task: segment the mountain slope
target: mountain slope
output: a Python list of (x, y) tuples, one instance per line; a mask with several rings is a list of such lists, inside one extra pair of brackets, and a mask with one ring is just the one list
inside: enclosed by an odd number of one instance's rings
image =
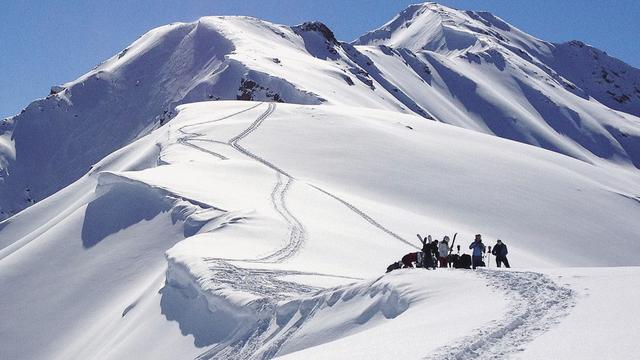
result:
[[(628, 285), (639, 281), (640, 177), (638, 170), (640, 127), (633, 99), (607, 104), (607, 90), (632, 88), (637, 71), (581, 43), (550, 44), (529, 36), (489, 14), (460, 11), (429, 3), (410, 7), (384, 27), (351, 44), (338, 41), (329, 28), (317, 22), (288, 27), (246, 17), (210, 17), (155, 29), (81, 78), (61, 86), (0, 125), (0, 205), (3, 219), (0, 224), (0, 359), (153, 359), (464, 358), (599, 358), (637, 353), (637, 289)], [(381, 275), (389, 264), (420, 248), (415, 233), (440, 237), (456, 233), (460, 253), (466, 253), (473, 235), (481, 232), (487, 246), (502, 238), (509, 247), (509, 260), (516, 269), (492, 269), (495, 258), (487, 257), (488, 270), (404, 269)], [(603, 81), (584, 75), (602, 66), (617, 71)], [(607, 326), (611, 319), (623, 319), (613, 331)]]
[[(52, 95), (31, 104), (19, 115), (4, 120), (0, 127), (0, 217), (6, 218), (61, 189), (79, 177), (100, 159), (170, 120), (175, 114), (175, 106), (188, 102), (224, 99), (263, 100), (303, 104), (333, 104), (399, 111), (541, 147), (591, 163), (629, 167), (640, 165), (640, 130), (636, 97), (632, 92), (638, 81), (638, 71), (585, 45), (555, 45), (535, 39), (487, 13), (464, 12), (432, 4), (411, 6), (384, 27), (364, 36), (353, 45), (337, 41), (330, 29), (318, 22), (289, 27), (246, 17), (206, 17), (192, 23), (176, 23), (152, 30), (121, 52), (73, 82), (52, 88)], [(600, 67), (609, 75), (598, 79)], [(619, 102), (609, 96), (607, 91), (614, 93)], [(571, 66), (578, 60), (584, 66)]]
[[(368, 357), (375, 355), (363, 348), (368, 338), (391, 332), (410, 332), (413, 336), (387, 344), (388, 354), (401, 353), (409, 340), (423, 338), (408, 320), (449, 309), (455, 295), (461, 309), (466, 308), (461, 291), (474, 291), (477, 301), (492, 305), (480, 312), (455, 310), (464, 321), (425, 349), (425, 353), (464, 339), (465, 335), (498, 317), (508, 308), (527, 309), (525, 305), (513, 307), (521, 281), (562, 295), (562, 301), (529, 304), (562, 318), (573, 297), (538, 275), (504, 275), (514, 289), (490, 290), (481, 278), (463, 271), (415, 272), (374, 280), (390, 262), (415, 249), (414, 233), (450, 234), (457, 230), (463, 250), (474, 233), (481, 231), (488, 241), (497, 237), (508, 239), (512, 263), (522, 266), (557, 265), (637, 265), (638, 243), (632, 239), (638, 231), (638, 179), (622, 169), (605, 170), (549, 151), (395, 112), (361, 108), (236, 102), (201, 102), (182, 106), (175, 120), (97, 163), (94, 170), (64, 190), (3, 222), (0, 234), (0, 280), (5, 286), (0, 303), (26, 305), (2, 307), (3, 358), (121, 358), (140, 354), (162, 358), (188, 357), (215, 358), (270, 358), (278, 355), (305, 356), (307, 350), (349, 338)], [(549, 324), (542, 313), (534, 316), (513, 313), (530, 323), (523, 331)], [(600, 246), (602, 238), (616, 238), (625, 252)], [(339, 357), (350, 351), (341, 345), (335, 350)], [(149, 341), (174, 345), (149, 348)], [(24, 338), (41, 345), (26, 348)], [(46, 330), (56, 323), (56, 335)]]
[(496, 49), (507, 57), (517, 56), (537, 67), (538, 70), (559, 81), (560, 85), (581, 96), (591, 96), (608, 107), (638, 116), (640, 112), (640, 71), (608, 55), (604, 52), (578, 41), (556, 44), (537, 39), (490, 13), (459, 10), (433, 3), (411, 5), (383, 26), (360, 37), (353, 43), (360, 45), (385, 45), (395, 48), (404, 48), (416, 52), (429, 51), (456, 57), (469, 52), (475, 53), (482, 52), (490, 53), (491, 49)]
[[(499, 136), (539, 146), (587, 161), (594, 156), (615, 161), (630, 161), (636, 168), (640, 163), (638, 156), (638, 119), (640, 104), (640, 71), (598, 50), (576, 41), (563, 44), (553, 44), (532, 37), (489, 13), (456, 10), (432, 3), (411, 6), (380, 28), (362, 36), (354, 44), (375, 46), (371, 51), (382, 55), (376, 48), (387, 46), (404, 52), (404, 62), (417, 63), (416, 68), (427, 66), (425, 80), (435, 89), (441, 88), (449, 90), (437, 98), (438, 102), (446, 101), (454, 103), (437, 113), (438, 103), (420, 103), (441, 121), (471, 127), (452, 118), (466, 117), (473, 119), (476, 126)], [(466, 109), (466, 114), (455, 114), (450, 107)], [(603, 108), (602, 104), (611, 109), (619, 110), (635, 116), (630, 116)], [(420, 98), (415, 91), (410, 98)], [(382, 72), (392, 71), (387, 66)]]

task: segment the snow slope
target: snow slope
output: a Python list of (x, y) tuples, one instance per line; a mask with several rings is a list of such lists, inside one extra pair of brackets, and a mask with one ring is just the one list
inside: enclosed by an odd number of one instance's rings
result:
[[(456, 10), (428, 2), (411, 6), (382, 27), (351, 43), (339, 42), (324, 24), (313, 22), (290, 27), (246, 17), (206, 17), (192, 23), (176, 23), (154, 29), (77, 80), (51, 88), (51, 94), (0, 125), (0, 359), (176, 359), (420, 358), (449, 359), (634, 357), (639, 314), (632, 285), (639, 280), (640, 135), (638, 70), (578, 41), (555, 45), (530, 36), (488, 13)], [(387, 265), (418, 249), (415, 233), (443, 236), (455, 233), (464, 253), (474, 234), (481, 233), (489, 246), (499, 237), (508, 243), (513, 270), (484, 269), (478, 271), (405, 269), (382, 275)]]
[(635, 172), (640, 163), (640, 74), (637, 70), (582, 43), (552, 44), (533, 38), (489, 13), (466, 12), (429, 3), (410, 7), (381, 28), (365, 35), (352, 44), (338, 41), (329, 28), (318, 22), (289, 27), (247, 17), (204, 17), (192, 23), (175, 23), (151, 30), (121, 52), (74, 81), (53, 88), (50, 95), (31, 104), (20, 114), (4, 120), (0, 126), (0, 218), (6, 218), (60, 190), (80, 177), (102, 158), (167, 122), (175, 115), (175, 106), (185, 103), (224, 99), (355, 106), (417, 114), (426, 118), (552, 150), (590, 163), (627, 168)]
[[(475, 232), (482, 232), (490, 245), (497, 236), (509, 243), (512, 263), (522, 266), (637, 265), (638, 201), (638, 179), (624, 169), (597, 167), (553, 152), (405, 114), (362, 108), (230, 101), (194, 103), (180, 107), (176, 119), (104, 159), (73, 185), (1, 223), (0, 240), (0, 305), (1, 357), (17, 359), (228, 358), (339, 358), (356, 353), (363, 358), (465, 357), (514, 354), (533, 340), (543, 344), (531, 350), (533, 359), (547, 345), (546, 331), (570, 331), (561, 324), (579, 309), (594, 309), (609, 314), (617, 310), (592, 302), (581, 302), (580, 283), (553, 280), (574, 270), (549, 269), (550, 276), (534, 272), (494, 272), (402, 270), (380, 277), (387, 264), (416, 249), (414, 233), (458, 234), (463, 250)], [(610, 251), (600, 243), (604, 237), (615, 237), (626, 252)], [(625, 338), (617, 343), (627, 351), (634, 344)], [(628, 276), (634, 281), (638, 274), (631, 268)]]
[(608, 55), (604, 52), (577, 40), (556, 44), (538, 39), (522, 31), (489, 12), (463, 11), (433, 3), (411, 5), (381, 27), (365, 34), (353, 42), (359, 45), (382, 45), (410, 50), (414, 52), (429, 52), (442, 54), (452, 58), (465, 58), (472, 62), (489, 62), (498, 67), (504, 67), (508, 65), (518, 66), (516, 59), (524, 60), (529, 67), (520, 66), (525, 71), (546, 73), (549, 81), (583, 97), (591, 96), (607, 107), (640, 116), (640, 71)]

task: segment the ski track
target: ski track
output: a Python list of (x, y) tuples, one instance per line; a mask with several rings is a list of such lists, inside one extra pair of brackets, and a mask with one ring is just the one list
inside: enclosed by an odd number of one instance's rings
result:
[[(296, 180), (292, 175), (242, 146), (240, 142), (259, 128), (262, 124), (276, 109), (275, 103), (268, 103), (268, 108), (261, 114), (243, 131), (226, 142), (201, 138), (203, 134), (187, 131), (188, 128), (224, 120), (256, 108), (265, 103), (261, 103), (224, 117), (195, 124), (186, 125), (178, 129), (184, 136), (178, 139), (178, 143), (206, 153), (222, 160), (229, 159), (223, 155), (194, 144), (195, 141), (228, 146), (271, 169), (276, 173), (276, 182), (270, 195), (272, 206), (289, 227), (289, 237), (282, 247), (263, 257), (250, 259), (205, 258), (211, 273), (209, 281), (214, 284), (223, 285), (237, 291), (254, 294), (259, 298), (250, 304), (257, 311), (260, 318), (255, 328), (231, 334), (229, 340), (215, 345), (197, 357), (198, 360), (221, 359), (241, 360), (246, 359), (270, 359), (277, 355), (280, 349), (306, 321), (314, 316), (316, 308), (312, 308), (284, 324), (276, 324), (276, 311), (278, 303), (302, 295), (322, 292), (319, 288), (280, 279), (284, 276), (298, 275), (335, 276), (326, 274), (306, 273), (293, 271), (246, 268), (230, 265), (232, 261), (257, 264), (264, 263), (281, 263), (295, 255), (303, 245), (307, 235), (304, 226), (287, 207), (288, 192)], [(478, 329), (476, 334), (467, 336), (456, 344), (444, 347), (429, 355), (424, 359), (502, 359), (523, 350), (524, 345), (559, 322), (573, 308), (575, 295), (572, 290), (558, 285), (545, 275), (532, 272), (500, 271), (479, 269), (476, 273), (487, 280), (492, 287), (507, 294), (512, 302), (510, 310), (503, 319), (492, 321), (486, 328)], [(368, 223), (397, 240), (416, 248), (417, 246), (381, 224), (356, 206), (332, 193), (312, 184), (307, 184), (313, 188), (341, 203)]]
[[(281, 280), (280, 277), (290, 275), (311, 275), (307, 273), (295, 271), (245, 268), (235, 266), (224, 260), (218, 260), (210, 263), (211, 278), (217, 284), (222, 284), (235, 290), (257, 295), (263, 298), (278, 301), (287, 299), (295, 295), (305, 294), (319, 290), (319, 288), (298, 283)], [(325, 275), (323, 274), (313, 274), (316, 275)]]
[(557, 324), (568, 314), (575, 304), (575, 293), (572, 289), (561, 286), (545, 275), (534, 272), (506, 271), (478, 269), (477, 274), (487, 280), (490, 286), (500, 291), (505, 292), (512, 302), (509, 306), (510, 309), (502, 319), (492, 321), (486, 328), (478, 329), (475, 335), (470, 335), (453, 345), (444, 347), (429, 355), (424, 359), (454, 359), (458, 360), (473, 359), (504, 359), (524, 350), (525, 345)]
[[(222, 285), (237, 291), (254, 294), (259, 298), (251, 303), (260, 319), (254, 328), (236, 330), (227, 340), (213, 346), (198, 356), (198, 360), (221, 359), (239, 360), (246, 359), (270, 359), (276, 356), (281, 348), (305, 322), (315, 315), (316, 306), (300, 312), (298, 317), (289, 320), (283, 324), (278, 324), (276, 312), (279, 303), (308, 294), (319, 294), (323, 289), (281, 279), (289, 275), (308, 275), (337, 277), (359, 280), (351, 278), (326, 274), (238, 267), (229, 262), (242, 262), (252, 264), (281, 263), (296, 255), (304, 244), (307, 234), (304, 227), (287, 205), (287, 196), (296, 179), (284, 170), (242, 146), (240, 142), (256, 131), (276, 109), (276, 103), (268, 103), (268, 108), (262, 113), (243, 131), (226, 142), (202, 138), (203, 134), (187, 131), (188, 128), (224, 120), (256, 108), (265, 103), (261, 103), (217, 119), (184, 126), (178, 129), (185, 136), (178, 139), (178, 143), (206, 153), (222, 160), (229, 159), (223, 155), (197, 145), (192, 142), (204, 142), (231, 147), (241, 154), (250, 158), (273, 170), (276, 176), (276, 182), (270, 195), (272, 206), (289, 227), (289, 236), (283, 246), (263, 257), (248, 259), (206, 258), (210, 274), (209, 281), (213, 284)], [(514, 303), (504, 319), (492, 321), (486, 329), (478, 329), (478, 335), (465, 338), (457, 344), (439, 349), (426, 359), (500, 359), (523, 349), (523, 345), (555, 324), (573, 307), (573, 290), (561, 287), (544, 275), (530, 272), (493, 271), (481, 270), (477, 274), (488, 279), (492, 286), (507, 293)], [(330, 192), (312, 184), (307, 184), (313, 188), (341, 203), (368, 223), (390, 236), (414, 248), (418, 247), (383, 225), (353, 204)]]
[[(225, 260), (249, 261), (262, 263), (267, 262), (281, 262), (296, 254), (305, 239), (306, 231), (301, 223), (289, 210), (286, 205), (286, 199), (287, 193), (294, 179), (288, 174), (271, 163), (252, 153), (239, 144), (240, 140), (244, 139), (259, 127), (265, 119), (275, 111), (276, 107), (275, 103), (268, 103), (268, 107), (266, 111), (259, 115), (255, 121), (247, 128), (237, 135), (226, 142), (199, 138), (205, 135), (196, 132), (188, 131), (187, 129), (202, 125), (209, 124), (225, 120), (254, 109), (265, 103), (260, 103), (253, 106), (220, 118), (182, 126), (177, 130), (185, 136), (178, 138), (178, 143), (206, 153), (216, 157), (222, 160), (228, 160), (225, 156), (192, 143), (195, 141), (226, 145), (230, 146), (245, 155), (274, 170), (277, 176), (277, 182), (272, 192), (271, 197), (274, 208), (281, 216), (289, 226), (290, 230), (290, 234), (289, 241), (284, 246), (273, 253), (258, 259), (207, 259), (212, 261)], [(286, 177), (286, 182), (283, 187), (282, 174)]]
[(367, 222), (375, 227), (391, 236), (396, 239), (406, 244), (415, 248), (420, 249), (419, 247), (405, 239), (399, 235), (385, 227), (381, 224), (372, 218), (363, 211), (358, 208), (354, 205), (331, 193), (313, 184), (308, 185), (312, 187), (341, 203), (355, 213), (361, 217)]
[(304, 227), (300, 222), (287, 207), (285, 200), (288, 192), (294, 180), (290, 177), (286, 176), (285, 182), (283, 184), (283, 173), (277, 172), (277, 182), (271, 194), (271, 200), (274, 208), (290, 225), (290, 237), (288, 243), (280, 249), (269, 255), (255, 260), (257, 262), (281, 262), (297, 253), (302, 245), (306, 237), (306, 231)]
[(259, 127), (263, 123), (265, 119), (269, 116), (275, 111), (276, 107), (275, 103), (269, 103), (269, 108), (262, 114), (246, 129), (243, 132), (229, 140), (228, 144), (241, 153), (255, 160), (272, 169), (278, 173), (282, 174), (289, 178), (294, 179), (293, 177), (283, 170), (270, 162), (262, 158), (243, 147), (238, 142), (243, 139), (249, 135)]
[(201, 139), (192, 139), (188, 140), (183, 138), (179, 138), (177, 143), (187, 146), (191, 147), (198, 150), (209, 154), (218, 158), (222, 160), (228, 160), (228, 158), (223, 155), (207, 149), (196, 145), (188, 141), (196, 141), (209, 142), (213, 143), (214, 141), (205, 140)]
[[(277, 302), (312, 292), (318, 292), (318, 288), (279, 279), (288, 275), (319, 275), (336, 277), (334, 275), (316, 274), (288, 271), (241, 268), (231, 265), (229, 261), (238, 261), (252, 263), (280, 263), (295, 255), (304, 243), (306, 236), (306, 231), (303, 225), (289, 209), (286, 201), (288, 193), (295, 179), (285, 171), (240, 145), (240, 141), (253, 133), (276, 108), (275, 103), (269, 103), (267, 110), (260, 115), (243, 131), (226, 142), (197, 138), (205, 135), (185, 130), (188, 128), (224, 120), (262, 105), (262, 103), (221, 118), (184, 126), (178, 129), (185, 136), (178, 139), (178, 143), (188, 146), (223, 160), (229, 159), (223, 155), (201, 147), (191, 142), (198, 141), (230, 146), (242, 154), (272, 169), (276, 174), (276, 183), (271, 193), (271, 202), (274, 209), (288, 225), (290, 234), (286, 243), (280, 248), (268, 255), (253, 259), (233, 259), (211, 258), (206, 259), (211, 276), (209, 281), (215, 284), (224, 285), (238, 291), (252, 293), (260, 298), (251, 304), (261, 314), (266, 315), (249, 335), (231, 334), (231, 341), (216, 345), (197, 357), (199, 359), (245, 359), (259, 357), (265, 359), (272, 358), (305, 320), (299, 318), (295, 325), (285, 327), (285, 331), (280, 334), (282, 327), (271, 333), (266, 333), (273, 321)], [(266, 353), (256, 355), (264, 342), (273, 339)], [(309, 312), (306, 317), (313, 316)]]
[(229, 360), (262, 359), (270, 359), (276, 355), (284, 343), (309, 319), (314, 315), (318, 307), (314, 305), (305, 310), (300, 310), (299, 317), (294, 321), (290, 320), (279, 324), (277, 310), (279, 305), (291, 299), (298, 298), (303, 295), (317, 295), (325, 289), (280, 279), (281, 277), (289, 275), (307, 275), (335, 277), (356, 280), (362, 279), (326, 274), (295, 271), (244, 268), (235, 266), (224, 260), (214, 260), (210, 266), (212, 282), (238, 291), (256, 295), (260, 298), (247, 305), (255, 309), (259, 319), (253, 329), (241, 329), (230, 336), (228, 340), (215, 345), (197, 357), (198, 360), (222, 359)]

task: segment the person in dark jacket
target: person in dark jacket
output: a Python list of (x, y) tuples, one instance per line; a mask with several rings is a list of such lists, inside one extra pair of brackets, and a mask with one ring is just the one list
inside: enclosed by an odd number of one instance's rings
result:
[(430, 243), (430, 250), (429, 254), (425, 254), (425, 258), (428, 255), (431, 259), (432, 268), (435, 270), (437, 266), (438, 250), (438, 239), (434, 240)]
[(474, 242), (472, 242), (468, 248), (473, 250), (472, 255), (472, 268), (474, 269), (479, 266), (484, 266), (482, 259), (483, 255), (486, 251), (486, 246), (482, 243), (481, 234), (476, 234)]
[(401, 262), (404, 266), (402, 267), (407, 268), (412, 268), (414, 267), (414, 263), (417, 263), (417, 258), (418, 254), (417, 252), (413, 252), (407, 254), (402, 257)]
[(493, 248), (491, 254), (495, 255), (497, 267), (501, 267), (501, 263), (505, 263), (504, 264), (506, 268), (510, 268), (510, 266), (507, 257), (508, 252), (506, 244), (502, 243), (503, 242), (499, 239), (498, 239), (496, 244)]
[(422, 260), (422, 267), (426, 268), (427, 269), (434, 267), (434, 262), (432, 261), (431, 252), (431, 235), (427, 235), (429, 236), (422, 238), (418, 233), (418, 238), (419, 238), (422, 244), (422, 251), (423, 255)]

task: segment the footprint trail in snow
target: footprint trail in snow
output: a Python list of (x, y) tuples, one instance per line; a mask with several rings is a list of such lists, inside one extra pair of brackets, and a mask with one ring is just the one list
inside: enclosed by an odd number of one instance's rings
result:
[(503, 271), (487, 270), (481, 269), (476, 272), (488, 281), (489, 285), (506, 294), (512, 302), (510, 310), (503, 319), (492, 321), (486, 328), (480, 329), (473, 335), (466, 337), (454, 345), (444, 347), (424, 359), (503, 359), (523, 350), (525, 345), (557, 324), (570, 312), (575, 303), (575, 292), (556, 283), (547, 276), (536, 272)]

